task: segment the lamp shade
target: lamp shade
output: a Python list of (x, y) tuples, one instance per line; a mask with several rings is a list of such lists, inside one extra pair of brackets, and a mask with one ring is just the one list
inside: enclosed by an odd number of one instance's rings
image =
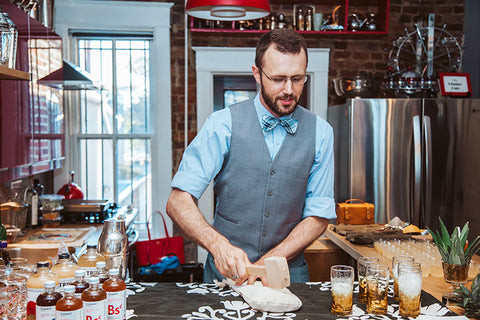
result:
[(270, 6), (268, 0), (187, 0), (186, 7), (186, 13), (196, 18), (212, 20), (224, 20), (228, 21), (241, 20), (247, 20), (258, 19), (270, 15)]

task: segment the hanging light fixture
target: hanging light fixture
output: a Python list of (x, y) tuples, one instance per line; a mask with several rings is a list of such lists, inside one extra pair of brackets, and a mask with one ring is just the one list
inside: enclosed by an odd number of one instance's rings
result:
[(186, 7), (186, 13), (196, 18), (211, 20), (224, 20), (228, 21), (241, 20), (247, 20), (258, 19), (270, 15), (270, 6), (268, 0), (187, 0)]

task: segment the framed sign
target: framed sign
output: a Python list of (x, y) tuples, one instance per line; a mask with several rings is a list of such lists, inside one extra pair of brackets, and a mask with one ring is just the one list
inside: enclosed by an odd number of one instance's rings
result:
[(471, 96), (472, 92), (469, 73), (439, 73), (440, 86), (442, 95), (445, 96)]

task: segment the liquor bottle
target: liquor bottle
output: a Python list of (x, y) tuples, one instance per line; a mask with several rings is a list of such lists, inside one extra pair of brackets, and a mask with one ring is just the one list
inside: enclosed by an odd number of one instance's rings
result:
[(95, 276), (99, 278), (99, 281), (102, 285), (109, 277), (109, 275), (106, 270), (106, 262), (102, 261), (98, 261), (96, 265), (96, 269), (97, 269), (93, 276)]
[(312, 31), (312, 9), (308, 9), (305, 21), (305, 30), (308, 31)]
[(64, 290), (64, 297), (59, 300), (56, 305), (56, 309), (55, 318), (57, 320), (81, 320), (85, 319), (83, 315), (83, 302), (81, 298), (75, 297), (74, 293), (75, 291), (75, 287), (71, 285), (68, 285), (63, 288)]
[(79, 268), (85, 270), (86, 272), (86, 276), (87, 278), (93, 275), (96, 271), (96, 263), (100, 261), (104, 261), (105, 262), (106, 260), (104, 256), (97, 252), (97, 247), (98, 246), (89, 244), (85, 253), (78, 259), (78, 263), (77, 264)]
[(86, 274), (85, 270), (80, 269), (76, 269), (78, 270), (75, 270), (75, 281), (70, 284), (74, 286), (75, 288), (75, 297), (80, 298), (83, 291), (89, 287), (89, 285), (87, 281), (85, 281), (85, 274)]
[(59, 281), (58, 277), (54, 273), (50, 271), (50, 263), (47, 261), (43, 261), (41, 262), (37, 262), (37, 271), (33, 274), (28, 277), (26, 285), (27, 289), (27, 320), (35, 319), (36, 305), (36, 300), (39, 295), (44, 292), (44, 285), (46, 281), (55, 281), (56, 285), (58, 285)]
[(126, 319), (126, 282), (119, 278), (119, 269), (110, 269), (109, 272), (110, 278), (103, 283), (102, 287), (106, 291), (107, 295), (107, 300), (108, 320), (122, 320)]
[(59, 284), (61, 288), (69, 284), (75, 280), (75, 271), (79, 268), (70, 258), (70, 253), (63, 253), (59, 255), (59, 261), (57, 265), (52, 266), (51, 271), (57, 275), (59, 279)]
[(43, 195), (44, 193), (44, 186), (40, 184), (38, 179), (34, 179), (33, 181), (35, 191), (36, 190), (39, 197)]
[(36, 320), (50, 320), (55, 319), (55, 307), (58, 300), (62, 298), (61, 293), (55, 292), (55, 288), (56, 284), (55, 281), (46, 281), (44, 284), (45, 292), (39, 295), (36, 300)]
[(92, 277), (88, 279), (89, 287), (85, 290), (83, 292), (81, 297), (84, 305), (84, 319), (107, 319), (107, 311), (106, 307), (107, 299), (107, 295), (104, 289), (99, 286), (99, 281), (98, 277)]
[(31, 181), (28, 187), (25, 188), (23, 202), (28, 205), (27, 214), (26, 225), (32, 227), (36, 227), (38, 224), (39, 201), (39, 195), (35, 188), (34, 183), (32, 179), (30, 179)]
[(297, 21), (297, 30), (300, 31), (304, 31), (304, 21), (303, 10), (301, 9), (298, 10)]

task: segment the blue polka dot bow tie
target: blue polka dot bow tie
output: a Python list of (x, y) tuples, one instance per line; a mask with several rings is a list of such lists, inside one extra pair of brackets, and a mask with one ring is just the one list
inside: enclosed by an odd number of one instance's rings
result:
[(284, 127), (284, 128), (288, 134), (293, 134), (297, 131), (298, 120), (293, 118), (288, 118), (282, 119), (269, 116), (265, 115), (267, 116), (263, 116), (262, 121), (262, 126), (264, 131), (268, 132), (272, 130), (278, 125)]

